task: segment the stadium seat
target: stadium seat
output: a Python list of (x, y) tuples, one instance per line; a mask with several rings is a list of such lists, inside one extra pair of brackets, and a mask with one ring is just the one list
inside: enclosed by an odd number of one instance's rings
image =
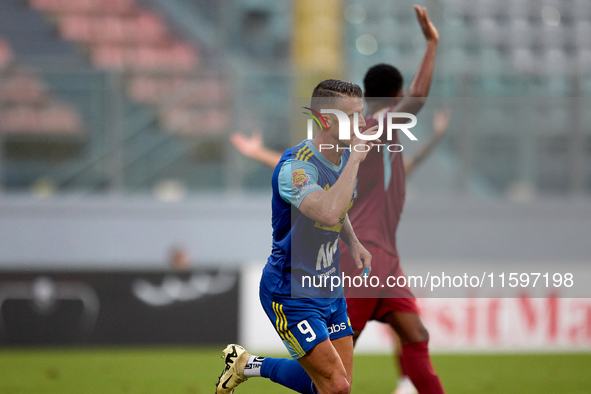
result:
[(163, 56), (163, 49), (145, 45), (126, 50), (126, 65), (141, 70), (156, 70), (161, 68), (165, 68), (165, 63), (170, 59)]
[(453, 25), (455, 26), (450, 26), (446, 29), (445, 34), (442, 35), (442, 40), (450, 45), (456, 47), (462, 47), (466, 45), (469, 40), (466, 33), (466, 28), (463, 26), (457, 26)]
[(193, 79), (175, 89), (183, 88), (178, 106), (201, 106), (214, 107), (227, 101), (228, 93), (225, 88), (225, 85), (216, 79)]
[(127, 36), (128, 30), (125, 26), (132, 21), (127, 19), (115, 16), (104, 16), (102, 17), (96, 17), (92, 18), (93, 29), (96, 37), (97, 37), (96, 42), (123, 43), (133, 40), (133, 35)]
[(195, 69), (198, 63), (198, 58), (196, 53), (191, 46), (185, 44), (180, 42), (173, 42), (169, 44), (156, 46), (146, 45), (140, 45), (129, 47), (111, 44), (97, 45), (93, 47), (93, 61), (96, 66), (107, 68), (141, 70), (182, 70), (187, 71)]
[(159, 82), (156, 78), (144, 75), (131, 76), (128, 86), (128, 91), (132, 99), (138, 102), (146, 104), (156, 104), (162, 96), (161, 97)]
[[(591, 71), (591, 48), (589, 49), (582, 49), (578, 51), (577, 58), (577, 63), (578, 67), (581, 72), (587, 72), (587, 73)], [(587, 92), (591, 91), (591, 89), (585, 91), (587, 91)]]
[(502, 43), (505, 35), (502, 30), (497, 24), (495, 20), (490, 18), (481, 18), (478, 23), (477, 26), (479, 34), (483, 41), (487, 42), (491, 44), (496, 45)]
[(82, 130), (82, 123), (79, 114), (73, 109), (67, 105), (55, 103), (43, 108), (38, 115), (40, 123), (40, 132), (47, 134), (63, 134), (72, 135), (81, 134)]
[(464, 15), (468, 16), (472, 18), (476, 18), (479, 16), (478, 13), (478, 5), (476, 1), (465, 1), (458, 3), (458, 8), (461, 14)]
[(170, 49), (170, 54), (171, 58), (174, 63), (169, 65), (172, 68), (177, 68), (183, 70), (190, 70), (196, 68), (198, 61), (197, 54), (193, 47), (187, 44), (180, 42), (175, 42)]
[(565, 28), (561, 26), (548, 26), (546, 25), (542, 27), (541, 31), (545, 48), (552, 49), (561, 48), (566, 42), (566, 36), (567, 32)]
[(582, 19), (591, 20), (591, 3), (587, 0), (572, 0), (571, 2), (571, 6), (574, 11), (578, 17), (578, 18)]
[(162, 44), (167, 40), (168, 34), (166, 26), (162, 20), (154, 14), (149, 12), (143, 12), (133, 16), (73, 14), (60, 18), (60, 30), (62, 37), (68, 39), (85, 43), (93, 43), (138, 44), (138, 43), (151, 45)]
[(179, 108), (174, 108), (165, 112), (161, 118), (162, 125), (173, 132), (185, 135), (215, 134), (226, 128), (229, 123), (229, 116), (225, 111), (213, 110), (203, 111), (191, 109)]
[(510, 43), (515, 47), (521, 47), (531, 45), (533, 39), (533, 35), (531, 29), (532, 28), (526, 19), (512, 19), (510, 25)]
[(514, 49), (512, 56), (513, 65), (518, 71), (523, 72), (532, 72), (537, 69), (539, 65), (531, 49), (527, 47), (523, 47)]
[(587, 48), (591, 48), (591, 20), (579, 20), (576, 24), (574, 29), (574, 33), (576, 38), (576, 42), (579, 47)]
[(166, 25), (162, 18), (153, 12), (143, 11), (135, 18), (135, 22), (133, 25), (133, 31), (127, 33), (136, 37), (135, 42), (147, 44), (155, 44), (160, 43), (167, 39), (168, 35), (168, 30)]
[(34, 133), (40, 129), (40, 121), (37, 109), (25, 106), (14, 107), (4, 108), (0, 110), (0, 127), (3, 133), (10, 134), (29, 134)]
[(0, 103), (3, 105), (39, 105), (43, 103), (47, 100), (47, 88), (39, 79), (31, 75), (22, 74), (20, 75), (10, 75), (4, 78), (0, 84)]
[(481, 51), (480, 58), (482, 72), (485, 74), (493, 74), (501, 72), (504, 68), (504, 59), (496, 48), (492, 47), (486, 47)]
[(514, 0), (504, 4), (504, 6), (507, 10), (507, 14), (513, 18), (526, 19), (529, 15), (530, 5), (528, 1), (520, 0)]
[(502, 2), (496, 1), (481, 0), (477, 2), (477, 16), (483, 18), (497, 15), (501, 12), (503, 12), (503, 6)]
[(570, 78), (565, 75), (552, 75), (546, 77), (546, 96), (567, 97), (571, 96), (572, 92), (572, 86), (570, 82)]
[(102, 68), (109, 69), (124, 69), (125, 65), (124, 52), (122, 47), (115, 45), (108, 44), (106, 45), (98, 45), (92, 48), (92, 60), (95, 65)]
[(0, 38), (0, 70), (5, 68), (9, 65), (10, 65), (13, 59), (13, 56), (12, 51), (9, 45), (4, 39)]
[(562, 49), (551, 49), (545, 52), (545, 58), (544, 60), (545, 72), (557, 75), (568, 73), (570, 69), (571, 64), (568, 59), (565, 53)]
[(226, 100), (228, 95), (223, 84), (218, 79), (205, 79), (188, 76), (184, 77), (180, 76), (166, 76), (168, 75), (154, 76), (141, 74), (131, 78), (128, 86), (131, 97), (135, 100), (147, 104), (157, 104), (173, 97), (178, 100), (177, 107), (202, 106), (214, 106), (218, 105)]
[(53, 103), (43, 107), (34, 107), (26, 106), (8, 107), (0, 110), (0, 127), (3, 133), (12, 134), (77, 135), (82, 134), (82, 122), (78, 113), (72, 108), (66, 105)]
[(90, 20), (86, 15), (80, 14), (70, 15), (62, 17), (59, 22), (60, 33), (63, 38), (74, 41), (90, 42), (94, 37)]
[(68, 14), (77, 13), (96, 14), (123, 15), (133, 13), (135, 8), (135, 0), (29, 0), (31, 8), (42, 11), (59, 14)]

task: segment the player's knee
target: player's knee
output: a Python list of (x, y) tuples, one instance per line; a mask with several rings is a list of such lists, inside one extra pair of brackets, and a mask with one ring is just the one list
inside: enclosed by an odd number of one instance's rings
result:
[(348, 379), (344, 379), (340, 378), (338, 382), (333, 382), (331, 385), (329, 393), (332, 394), (350, 394), (351, 392), (351, 386), (347, 380)]
[(429, 333), (425, 326), (421, 324), (417, 329), (415, 334), (416, 338), (413, 342), (428, 342), (429, 340)]
[(429, 331), (424, 327), (423, 326), (422, 333), (422, 342), (428, 342), (430, 338)]
[(403, 344), (423, 342), (429, 342), (429, 331), (425, 328), (423, 324), (419, 324), (406, 332), (403, 336), (401, 334), (401, 339)]

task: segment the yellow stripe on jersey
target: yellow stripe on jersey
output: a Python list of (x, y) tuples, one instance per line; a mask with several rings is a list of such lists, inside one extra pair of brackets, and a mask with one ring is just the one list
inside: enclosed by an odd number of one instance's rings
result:
[(299, 160), (299, 157), (303, 149), (305, 149), (305, 147), (303, 148), (301, 148), (297, 153), (295, 157), (296, 160)]
[(310, 150), (309, 147), (305, 146), (299, 150), (296, 156), (296, 160), (302, 160), (302, 156), (303, 158), (308, 152)]
[[(284, 315), (280, 309), (281, 306), (273, 301), (273, 308), (275, 313), (277, 317), (276, 323), (276, 327), (279, 334), (282, 339), (289, 343), (298, 356), (303, 357), (305, 354), (299, 345), (300, 344), (296, 345), (290, 338), (286, 336), (285, 331), (290, 332), (286, 330), (287, 326), (287, 319), (284, 320)], [(285, 329), (282, 328), (285, 326)]]
[(279, 304), (273, 303), (273, 310), (277, 319), (275, 323), (278, 332), (280, 337), (285, 341), (289, 343), (298, 356), (303, 357), (303, 354), (300, 354), (299, 350), (291, 340), (287, 336), (286, 338), (285, 332), (283, 328), (284, 325), (287, 325), (287, 319), (284, 324), (283, 316), (279, 310)]
[(278, 332), (280, 332), (279, 323), (280, 321), (280, 317), (276, 309), (274, 301), (273, 304), (272, 304), (274, 312), (277, 318), (276, 321), (276, 328)]
[(283, 311), (283, 305), (280, 305), (280, 311), (283, 316), (285, 319), (285, 323), (286, 323), (285, 327), (285, 331), (288, 333), (291, 338), (292, 342), (296, 345), (296, 351), (297, 353), (299, 348), (299, 353), (301, 353), (301, 357), (302, 356), (306, 355), (303, 349), (293, 334), (287, 328), (287, 320), (285, 315)]
[(305, 146), (298, 152), (300, 155), (300, 157), (295, 159), (299, 160), (303, 160), (302, 159), (308, 152), (309, 148), (306, 146)]
[[(282, 310), (282, 305), (277, 304), (273, 301), (273, 308), (275, 313), (277, 317), (276, 323), (276, 327), (280, 337), (290, 344), (298, 356), (302, 357), (306, 354), (299, 345), (293, 336), (287, 329), (287, 320)], [(286, 332), (289, 333), (290, 337), (286, 336)], [(291, 339), (292, 337), (295, 341), (295, 344)]]
[(308, 161), (311, 156), (313, 156), (313, 151), (309, 150), (311, 151), (301, 160), (306, 161)]

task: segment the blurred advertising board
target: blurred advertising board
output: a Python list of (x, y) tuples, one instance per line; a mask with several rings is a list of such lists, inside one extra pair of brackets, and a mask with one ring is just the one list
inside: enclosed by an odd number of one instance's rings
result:
[[(430, 334), (430, 349), (434, 352), (459, 352), (480, 353), (503, 352), (525, 353), (538, 352), (591, 352), (591, 298), (574, 298), (554, 286), (534, 289), (530, 288), (514, 287), (511, 292), (498, 292), (496, 296), (478, 293), (472, 289), (455, 289), (451, 297), (442, 297), (435, 293), (415, 289), (422, 319)], [(240, 301), (241, 316), (240, 327), (240, 341), (248, 349), (256, 353), (285, 351), (282, 343), (260, 305), (258, 289), (263, 265), (253, 264), (243, 272)], [(366, 326), (356, 346), (356, 353), (392, 353), (392, 331), (384, 324), (373, 321)], [(446, 264), (446, 270), (464, 269), (464, 264)], [(409, 262), (407, 266), (412, 267), (415, 262)]]
[(238, 293), (239, 271), (195, 270), (191, 271), (102, 271), (0, 272), (0, 346), (27, 345), (189, 345), (222, 344), (236, 341), (238, 320)]

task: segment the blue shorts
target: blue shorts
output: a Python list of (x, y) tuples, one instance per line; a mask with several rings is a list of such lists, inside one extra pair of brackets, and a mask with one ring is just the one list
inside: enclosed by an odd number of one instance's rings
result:
[(347, 305), (344, 298), (334, 299), (332, 303), (325, 305), (316, 305), (312, 300), (287, 297), (278, 297), (268, 296), (261, 291), (260, 298), (262, 306), (293, 359), (298, 359), (302, 357), (318, 344), (330, 337), (332, 341), (353, 334), (350, 320), (347, 313)]

